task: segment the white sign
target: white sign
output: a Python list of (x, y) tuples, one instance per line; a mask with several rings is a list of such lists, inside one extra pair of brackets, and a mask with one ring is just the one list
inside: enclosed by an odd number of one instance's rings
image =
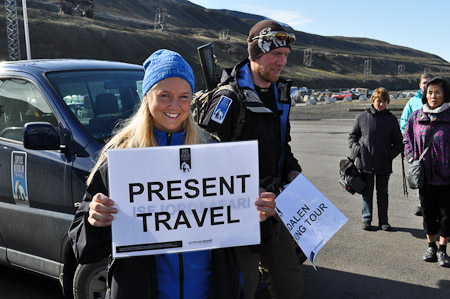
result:
[(322, 193), (301, 174), (276, 198), (276, 205), (281, 218), (295, 240), (310, 261), (314, 266), (317, 255), (320, 250), (328, 241), (348, 220)]
[(260, 230), (258, 213), (254, 203), (257, 198), (259, 189), (258, 164), (258, 150), (256, 141), (211, 144), (108, 150), (109, 187), (110, 196), (115, 202), (115, 206), (119, 211), (112, 224), (113, 258), (168, 253), (257, 244), (260, 244)]

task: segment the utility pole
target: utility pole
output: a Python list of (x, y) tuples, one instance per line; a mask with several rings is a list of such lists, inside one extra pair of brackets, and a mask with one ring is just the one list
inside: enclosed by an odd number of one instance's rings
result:
[(27, 60), (31, 60), (30, 40), (29, 37), (28, 21), (27, 12), (27, 7), (26, 0), (22, 0), (23, 11), (24, 25), (25, 38), (27, 55)]
[(20, 54), (19, 31), (18, 24), (17, 9), (16, 0), (5, 0), (6, 18), (7, 39), (8, 43), (8, 52), (10, 61), (15, 61), (20, 60), (21, 55)]

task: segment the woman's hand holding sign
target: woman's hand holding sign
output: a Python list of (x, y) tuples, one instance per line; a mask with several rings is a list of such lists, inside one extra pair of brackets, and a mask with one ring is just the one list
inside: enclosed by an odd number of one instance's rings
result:
[(255, 204), (257, 208), (259, 214), (259, 218), (260, 222), (262, 222), (266, 221), (269, 217), (277, 215), (275, 208), (276, 204), (274, 200), (275, 200), (276, 195), (274, 193), (270, 192), (262, 192), (259, 197)]
[(113, 214), (117, 214), (117, 209), (113, 207), (114, 205), (114, 201), (105, 195), (101, 193), (97, 193), (93, 198), (89, 205), (89, 213), (88, 222), (93, 226), (101, 227), (110, 226), (112, 221), (114, 218)]
[[(114, 218), (113, 214), (117, 214), (117, 210), (114, 206), (114, 201), (105, 195), (101, 193), (97, 193), (93, 198), (89, 205), (89, 213), (88, 222), (93, 226), (101, 227), (110, 226)], [(259, 214), (259, 218), (260, 222), (266, 221), (269, 217), (277, 215), (275, 208), (276, 204), (274, 200), (276, 196), (273, 192), (262, 192), (255, 203)]]

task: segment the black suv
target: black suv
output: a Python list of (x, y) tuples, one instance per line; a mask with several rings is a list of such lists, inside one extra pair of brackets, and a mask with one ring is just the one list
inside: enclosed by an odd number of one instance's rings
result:
[(85, 190), (85, 181), (98, 156), (98, 152), (112, 133), (114, 126), (121, 120), (130, 116), (141, 101), (141, 86), (144, 73), (142, 66), (117, 62), (68, 59), (36, 60), (0, 63), (0, 263), (33, 271), (60, 280), (65, 296), (79, 298), (103, 298), (106, 288), (106, 262), (89, 265), (77, 265), (67, 235), (67, 231)]

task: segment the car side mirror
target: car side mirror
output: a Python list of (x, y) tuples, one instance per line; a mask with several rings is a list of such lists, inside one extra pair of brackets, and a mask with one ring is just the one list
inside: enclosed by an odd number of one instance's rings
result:
[(61, 148), (60, 143), (60, 138), (58, 133), (54, 127), (50, 123), (46, 122), (29, 122), (31, 123), (26, 123), (24, 127), (23, 138), (24, 147), (28, 149), (37, 150), (58, 150)]

